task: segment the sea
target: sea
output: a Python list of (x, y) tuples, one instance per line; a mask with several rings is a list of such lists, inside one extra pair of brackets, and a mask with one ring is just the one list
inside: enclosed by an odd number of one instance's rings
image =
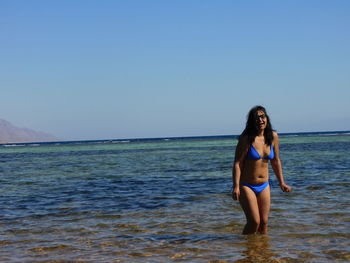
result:
[(232, 163), (238, 136), (223, 136), (87, 141), (0, 145), (0, 262), (196, 262), (265, 262), (350, 262), (350, 132), (306, 133), (280, 134), (280, 152), (285, 180), (293, 188), (291, 193), (282, 193), (270, 167), (271, 209), (269, 221), (269, 233), (265, 235), (241, 235), (246, 220), (239, 204), (231, 198), (232, 180)]

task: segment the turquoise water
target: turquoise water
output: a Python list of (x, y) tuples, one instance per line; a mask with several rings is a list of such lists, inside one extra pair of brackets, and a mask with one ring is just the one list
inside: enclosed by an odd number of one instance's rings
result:
[(270, 176), (272, 187), (272, 204), (269, 235), (242, 236), (241, 231), (246, 221), (239, 205), (231, 199), (231, 166), (236, 140), (229, 138), (208, 138), (94, 143), (26, 145), (13, 147), (0, 147), (0, 230), (0, 262), (251, 262), (350, 262), (350, 215), (349, 211), (350, 161), (350, 135), (346, 134), (337, 135), (281, 136), (281, 154), (285, 179), (293, 188), (292, 193), (281, 193), (272, 172)]

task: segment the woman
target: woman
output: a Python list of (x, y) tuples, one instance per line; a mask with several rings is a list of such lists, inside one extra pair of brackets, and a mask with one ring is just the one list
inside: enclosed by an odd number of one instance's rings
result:
[(243, 230), (243, 234), (252, 234), (257, 232), (262, 233), (267, 233), (268, 218), (270, 209), (270, 188), (268, 180), (268, 162), (270, 161), (274, 172), (279, 182), (280, 188), (285, 192), (291, 192), (291, 187), (285, 184), (282, 172), (281, 162), (279, 156), (279, 141), (277, 132), (273, 130), (268, 116), (264, 107), (260, 106), (256, 106), (250, 110), (245, 128), (240, 136), (236, 149), (232, 173), (233, 177), (233, 189), (232, 196), (234, 200), (239, 200), (241, 206), (246, 216), (247, 222)]

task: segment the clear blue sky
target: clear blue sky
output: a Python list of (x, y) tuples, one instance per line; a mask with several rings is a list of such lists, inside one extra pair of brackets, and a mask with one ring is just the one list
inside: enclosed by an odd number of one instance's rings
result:
[(47, 132), (65, 140), (88, 139), (98, 139), (239, 134), (243, 129), (247, 112), (253, 105), (262, 104), (267, 108), (274, 128), (281, 132), (350, 130), (350, 1), (295, 0), (291, 1), (227, 1), (186, 0), (166, 1), (143, 0), (117, 1), (22, 1), (0, 1), (0, 83), (1, 91), (0, 118), (5, 119), (20, 127), (26, 127)]

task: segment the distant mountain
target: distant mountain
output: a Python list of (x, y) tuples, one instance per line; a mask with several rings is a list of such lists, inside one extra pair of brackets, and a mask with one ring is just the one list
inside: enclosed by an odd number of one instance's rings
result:
[(50, 135), (50, 134), (25, 128), (19, 128), (13, 125), (9, 122), (5, 120), (1, 119), (0, 120), (0, 143), (7, 143), (28, 142), (40, 142), (55, 141), (59, 140), (52, 135)]

